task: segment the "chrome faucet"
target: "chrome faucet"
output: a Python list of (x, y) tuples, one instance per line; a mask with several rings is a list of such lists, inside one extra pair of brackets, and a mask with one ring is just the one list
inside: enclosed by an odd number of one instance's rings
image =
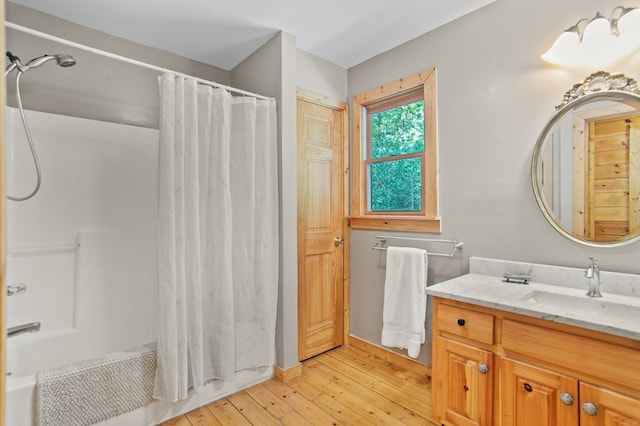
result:
[[(589, 286), (587, 295), (591, 297), (602, 297), (599, 287), (601, 283), (600, 276), (600, 269), (597, 263), (597, 259), (594, 257), (589, 257), (591, 263), (585, 271), (585, 276), (588, 280)], [(595, 280), (593, 279), (595, 276)]]
[(20, 335), (26, 333), (34, 333), (39, 331), (41, 326), (41, 322), (34, 322), (11, 327), (7, 331), (7, 337), (12, 337)]

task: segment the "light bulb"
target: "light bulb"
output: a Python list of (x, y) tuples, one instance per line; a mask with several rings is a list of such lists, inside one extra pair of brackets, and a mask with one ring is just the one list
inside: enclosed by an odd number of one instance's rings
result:
[(540, 57), (547, 62), (559, 65), (571, 65), (575, 64), (579, 54), (580, 35), (577, 27), (573, 27), (560, 34), (550, 49)]
[(604, 66), (610, 64), (620, 57), (620, 53), (617, 38), (612, 34), (609, 20), (598, 13), (589, 23), (585, 28), (579, 48), (582, 65), (599, 66)]
[(630, 9), (624, 12), (617, 22), (617, 27), (619, 31), (618, 41), (624, 45), (624, 49), (629, 53), (633, 52), (636, 49), (640, 48), (640, 9)]

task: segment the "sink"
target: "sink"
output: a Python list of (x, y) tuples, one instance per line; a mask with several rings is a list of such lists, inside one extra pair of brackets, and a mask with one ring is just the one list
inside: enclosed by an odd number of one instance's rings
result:
[(640, 301), (629, 301), (629, 304), (621, 300), (611, 301), (606, 296), (603, 298), (593, 298), (589, 297), (583, 292), (576, 294), (569, 294), (540, 290), (534, 290), (522, 296), (521, 300), (531, 303), (535, 303), (541, 307), (546, 306), (552, 309), (559, 314), (568, 314), (574, 316), (585, 316), (593, 319), (606, 318), (617, 321), (632, 322), (637, 324), (640, 320)]

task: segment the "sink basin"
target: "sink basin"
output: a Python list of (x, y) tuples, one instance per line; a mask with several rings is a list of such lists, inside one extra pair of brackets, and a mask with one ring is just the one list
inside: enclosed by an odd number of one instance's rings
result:
[(621, 301), (612, 301), (605, 298), (592, 298), (583, 293), (579, 294), (568, 294), (537, 290), (534, 290), (523, 296), (521, 300), (543, 306), (549, 307), (559, 314), (566, 314), (592, 317), (593, 319), (604, 318), (619, 321), (638, 323), (640, 320), (640, 302), (635, 302), (625, 303)]

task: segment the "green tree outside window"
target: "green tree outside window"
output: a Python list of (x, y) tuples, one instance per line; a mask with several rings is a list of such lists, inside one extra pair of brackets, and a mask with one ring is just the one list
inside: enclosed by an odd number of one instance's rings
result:
[(371, 160), (368, 171), (369, 183), (369, 208), (371, 212), (399, 211), (410, 212), (422, 210), (422, 155), (424, 151), (424, 101), (420, 100), (370, 114), (371, 124)]

